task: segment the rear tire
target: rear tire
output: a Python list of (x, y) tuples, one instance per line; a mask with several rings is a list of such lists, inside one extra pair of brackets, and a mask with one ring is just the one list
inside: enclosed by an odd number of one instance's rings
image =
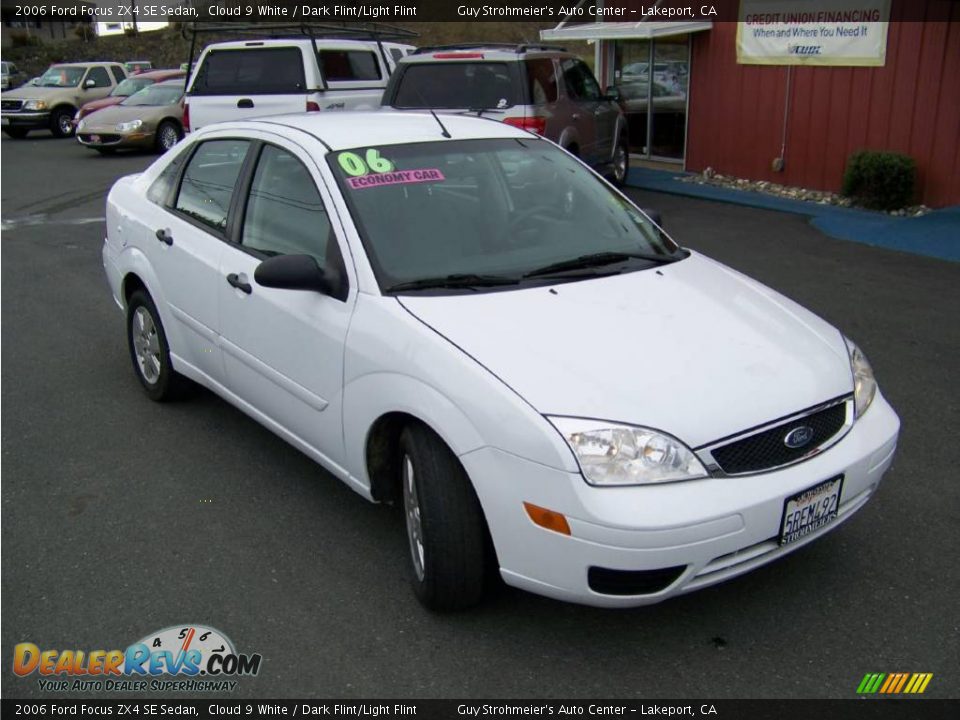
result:
[(74, 132), (72, 121), (73, 114), (68, 109), (62, 108), (57, 108), (51, 113), (50, 122), (50, 128), (53, 135), (59, 138), (63, 138), (72, 136)]
[(25, 139), (29, 131), (27, 128), (8, 127), (2, 131), (8, 136), (15, 139)]
[(403, 504), (410, 555), (411, 579), (415, 595), (426, 608), (436, 611), (460, 610), (475, 605), (482, 599), (485, 571), (485, 523), (481, 507), (463, 467), (442, 440), (425, 426), (414, 424), (404, 429), (400, 438), (400, 455)]
[(169, 353), (169, 347), (159, 314), (150, 296), (143, 290), (137, 290), (132, 294), (128, 303), (127, 316), (127, 331), (129, 351), (136, 375), (148, 397), (157, 402), (164, 402), (182, 397), (190, 386), (190, 381), (178, 373), (173, 369)]

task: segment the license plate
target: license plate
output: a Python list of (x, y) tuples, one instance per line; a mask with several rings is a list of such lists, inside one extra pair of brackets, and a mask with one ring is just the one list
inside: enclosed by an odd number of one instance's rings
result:
[(102, 138), (98, 135), (91, 135), (90, 137), (90, 141), (94, 143), (99, 143), (101, 139)]
[(784, 505), (779, 543), (782, 546), (795, 542), (822, 528), (836, 519), (842, 490), (843, 476), (841, 475), (818, 484), (786, 499)]

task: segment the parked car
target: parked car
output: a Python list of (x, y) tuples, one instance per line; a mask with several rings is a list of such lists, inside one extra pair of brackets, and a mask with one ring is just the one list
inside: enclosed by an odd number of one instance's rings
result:
[(72, 120), (78, 108), (87, 102), (107, 96), (126, 76), (121, 65), (114, 63), (93, 62), (93, 63), (53, 64), (40, 78), (39, 85), (32, 87), (22, 87), (4, 94), (0, 103), (0, 126), (6, 135), (19, 139), (24, 138), (31, 130), (48, 129), (57, 137), (66, 137), (72, 135), (74, 128)]
[[(117, 180), (107, 199), (103, 263), (114, 299), (124, 313), (132, 368), (148, 397), (170, 401), (192, 380), (211, 389), (321, 464), (368, 500), (398, 502), (404, 510), (412, 587), (422, 602), (436, 609), (464, 607), (480, 600), (488, 562), (508, 584), (553, 597), (598, 606), (638, 606), (720, 582), (781, 557), (850, 519), (875, 493), (896, 449), (899, 425), (860, 349), (828, 323), (773, 290), (674, 242), (643, 211), (558, 145), (519, 128), (474, 117), (403, 113), (301, 113), (209, 127), (193, 134), (143, 172)], [(829, 577), (809, 577), (812, 598), (828, 592)], [(832, 562), (844, 563), (839, 542)]]
[(0, 90), (8, 90), (17, 87), (23, 83), (25, 79), (25, 74), (16, 67), (14, 63), (5, 61), (0, 61)]
[(154, 70), (141, 73), (133, 77), (129, 77), (114, 88), (107, 97), (86, 103), (78, 110), (73, 119), (73, 128), (86, 116), (97, 110), (118, 104), (131, 95), (156, 82), (180, 78), (185, 78), (186, 72), (174, 69), (167, 70)]
[(551, 46), (525, 45), (457, 45), (420, 49), (401, 60), (384, 93), (382, 104), (396, 110), (416, 110), (431, 109), (448, 113), (476, 112), (543, 135), (602, 171), (608, 172), (617, 184), (625, 182), (629, 165), (626, 123), (615, 92), (603, 93), (589, 68), (576, 55)]
[(129, 75), (136, 75), (153, 69), (152, 63), (150, 61), (142, 60), (137, 60), (133, 61), (128, 61), (124, 63), (124, 68)]
[(151, 84), (115, 105), (99, 110), (80, 121), (77, 131), (78, 142), (102, 153), (110, 153), (119, 148), (152, 148), (159, 152), (165, 152), (174, 146), (183, 136), (183, 100), (185, 84), (183, 80), (170, 80)]
[(396, 59), (414, 47), (391, 42), (323, 39), (273, 39), (215, 43), (206, 47), (197, 62), (188, 87), (188, 129), (198, 129), (212, 123), (279, 113), (352, 109), (371, 109), (377, 107)]

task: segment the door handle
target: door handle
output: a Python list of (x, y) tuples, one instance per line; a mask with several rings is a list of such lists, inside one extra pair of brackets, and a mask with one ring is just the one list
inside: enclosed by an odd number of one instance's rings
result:
[(169, 246), (172, 246), (173, 242), (173, 238), (168, 229), (161, 228), (156, 230), (156, 238), (160, 241)]
[(232, 286), (247, 294), (252, 294), (252, 287), (248, 282), (242, 281), (236, 272), (226, 275), (227, 282)]
[(238, 100), (237, 105), (238, 108), (253, 108), (254, 104), (252, 100), (247, 98), (242, 99)]

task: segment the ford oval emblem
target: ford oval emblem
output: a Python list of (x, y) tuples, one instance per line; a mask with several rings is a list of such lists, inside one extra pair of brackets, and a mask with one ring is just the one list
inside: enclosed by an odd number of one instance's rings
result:
[(814, 430), (808, 426), (799, 426), (789, 431), (784, 438), (784, 443), (788, 448), (795, 449), (801, 448), (810, 443), (814, 436)]

